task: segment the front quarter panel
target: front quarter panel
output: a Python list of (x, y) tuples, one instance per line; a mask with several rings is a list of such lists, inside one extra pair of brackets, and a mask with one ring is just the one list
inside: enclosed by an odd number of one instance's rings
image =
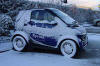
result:
[(15, 36), (19, 35), (23, 37), (24, 37), (27, 42), (29, 41), (29, 36), (26, 32), (22, 31), (15, 31), (15, 33), (13, 35), (11, 41)]

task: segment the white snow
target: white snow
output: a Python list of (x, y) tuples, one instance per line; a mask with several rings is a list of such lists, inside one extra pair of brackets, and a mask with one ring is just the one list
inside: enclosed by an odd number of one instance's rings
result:
[(0, 52), (2, 52), (7, 51), (12, 49), (12, 43), (10, 42), (7, 43), (7, 42), (3, 43), (0, 43)]
[[(34, 52), (19, 52), (11, 50), (3, 53), (0, 53), (0, 66), (100, 66), (100, 44), (99, 46), (100, 40), (100, 34), (96, 34), (90, 33), (88, 35), (89, 39), (89, 43), (87, 47), (85, 48), (86, 52), (83, 52), (79, 58), (80, 59), (68, 59), (64, 57), (59, 54), (54, 53), (47, 51), (50, 53), (45, 53), (44, 51), (40, 52), (36, 51), (37, 52), (32, 51)], [(0, 45), (3, 44), (2, 42)], [(0, 47), (1, 49), (2, 47), (2, 46)], [(5, 43), (8, 44), (10, 43)]]
[(87, 31), (87, 32), (92, 33), (99, 33), (100, 35), (100, 27), (88, 26), (86, 27), (85, 27)]
[(100, 49), (100, 34), (92, 33), (88, 33), (88, 37), (89, 41), (88, 39), (89, 44), (87, 45), (89, 45), (88, 48), (95, 49)]

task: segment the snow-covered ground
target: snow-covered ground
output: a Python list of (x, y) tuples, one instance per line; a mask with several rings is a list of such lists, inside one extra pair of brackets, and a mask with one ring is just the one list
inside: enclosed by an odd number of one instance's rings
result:
[(86, 27), (87, 32), (92, 33), (99, 33), (100, 35), (100, 27), (96, 27), (92, 26), (90, 27)]
[(0, 43), (0, 52), (4, 52), (12, 49), (12, 45), (11, 42), (7, 42), (5, 43)]
[(85, 24), (80, 25), (84, 27), (85, 27), (88, 33), (99, 33), (100, 35), (100, 27), (98, 26), (93, 26), (93, 24), (83, 23)]
[(3, 48), (7, 50), (7, 49), (11, 51), (5, 51), (7, 52), (0, 53), (0, 66), (68, 66), (66, 65), (71, 66), (90, 66), (88, 65), (93, 66), (100, 66), (100, 34), (89, 33), (88, 36), (89, 40), (89, 44), (88, 45), (85, 49), (86, 51), (82, 53), (80, 57), (77, 59), (69, 59), (62, 56), (61, 55), (50, 51), (50, 53), (48, 50), (47, 54), (45, 51), (40, 52), (38, 51), (33, 52), (35, 51), (31, 52), (19, 52), (11, 50), (12, 46), (11, 47), (11, 43), (6, 43), (8, 42), (4, 43), (0, 43), (0, 50), (2, 50), (1, 48), (5, 47), (6, 45), (6, 48)]

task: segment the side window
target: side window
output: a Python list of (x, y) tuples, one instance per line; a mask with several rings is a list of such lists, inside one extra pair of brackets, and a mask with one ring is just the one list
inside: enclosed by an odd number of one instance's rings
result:
[(54, 18), (55, 16), (48, 12), (46, 12), (44, 17), (46, 21), (47, 19), (49, 22), (54, 21)]
[(40, 10), (39, 13), (38, 18), (37, 16), (37, 20), (44, 20), (44, 16), (45, 12), (44, 10)]
[[(42, 27), (43, 25), (43, 24), (39, 22), (43, 22), (40, 20), (44, 20), (44, 11), (42, 10), (34, 10), (36, 11), (32, 11), (31, 15), (31, 19), (34, 19), (28, 23), (31, 25), (34, 25), (38, 27)], [(36, 22), (33, 21), (36, 20)]]
[(31, 14), (31, 19), (33, 19), (37, 20), (37, 19), (39, 12), (37, 11), (32, 11)]
[(44, 10), (35, 10), (37, 11), (32, 11), (31, 15), (31, 19), (40, 20), (44, 20), (44, 16), (45, 12)]
[(31, 15), (31, 19), (39, 20), (44, 21), (42, 20), (46, 20), (50, 22), (54, 20), (54, 15), (53, 15), (50, 13), (46, 11), (42, 10), (35, 10), (37, 11), (32, 11)]

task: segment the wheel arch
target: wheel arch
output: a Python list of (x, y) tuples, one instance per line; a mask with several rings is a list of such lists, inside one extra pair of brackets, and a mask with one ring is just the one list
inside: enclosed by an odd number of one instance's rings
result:
[(63, 37), (62, 37), (58, 40), (56, 48), (60, 48), (59, 47), (63, 41), (67, 40), (71, 40), (75, 42), (78, 47), (79, 47), (79, 45), (78, 38), (75, 36), (65, 36)]
[(29, 41), (29, 37), (27, 33), (22, 31), (16, 31), (13, 35), (11, 39), (11, 42), (13, 40), (15, 36), (20, 36), (24, 38), (27, 42)]

